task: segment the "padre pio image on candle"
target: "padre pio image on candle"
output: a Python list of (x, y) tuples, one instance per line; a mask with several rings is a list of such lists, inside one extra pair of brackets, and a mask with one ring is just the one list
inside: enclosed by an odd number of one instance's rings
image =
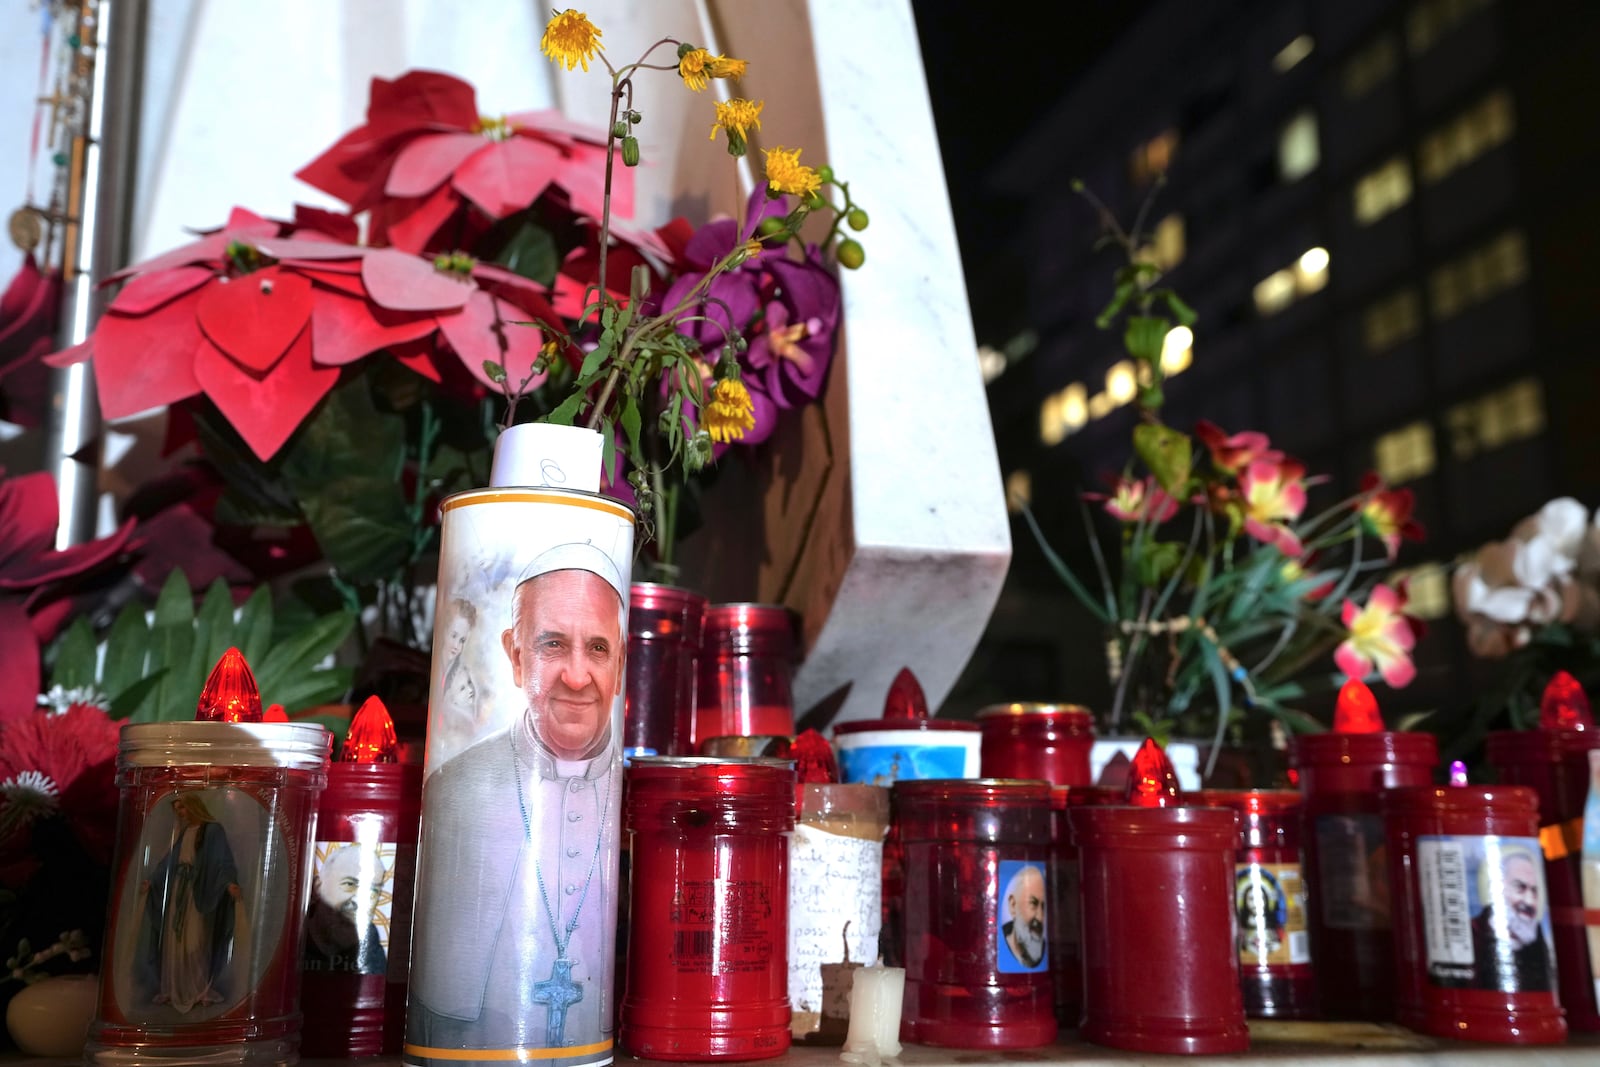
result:
[(203, 1022), (226, 1014), (244, 1001), (279, 948), (289, 899), (284, 873), (287, 863), (283, 840), (259, 799), (230, 787), (173, 790), (157, 796), (146, 814), (120, 893), (112, 986), (121, 1018), (136, 1024)]
[(1442, 987), (1483, 989), (1509, 993), (1553, 991), (1556, 969), (1542, 855), (1536, 838), (1442, 835), (1418, 837), (1418, 871), (1430, 981)]
[(316, 843), (312, 895), (306, 918), (303, 969), (309, 971), (334, 971), (381, 975), (387, 972), (397, 846), (393, 843), (337, 841)]
[[(489, 490), (452, 496), (445, 505), (438, 617), (433, 670), (407, 1017), (406, 1062), (457, 1065), (474, 1049), (486, 1060), (535, 1058), (554, 1067), (606, 1063), (612, 1058), (614, 965), (622, 763), (620, 753), (633, 518), (626, 508), (587, 494)], [(458, 693), (464, 674), (472, 679), (473, 711), (464, 715)]]
[(1046, 913), (1046, 882), (1043, 865), (1013, 860), (999, 862), (999, 884), (1003, 887), (999, 903), (998, 970), (1003, 973), (1035, 972), (1048, 968)]

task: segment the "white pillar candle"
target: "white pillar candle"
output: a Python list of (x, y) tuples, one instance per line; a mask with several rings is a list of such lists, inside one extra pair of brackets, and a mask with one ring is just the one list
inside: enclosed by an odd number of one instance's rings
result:
[(883, 1059), (898, 1056), (902, 1049), (899, 1039), (900, 1022), (906, 972), (903, 968), (881, 967), (867, 967), (855, 971), (851, 990), (849, 1029), (841, 1058), (847, 1062), (867, 1065), (873, 1067)]

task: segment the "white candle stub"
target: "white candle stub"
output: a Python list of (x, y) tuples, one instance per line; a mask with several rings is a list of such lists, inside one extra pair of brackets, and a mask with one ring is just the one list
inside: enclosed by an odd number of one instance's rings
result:
[(543, 487), (599, 492), (604, 439), (599, 432), (585, 428), (538, 423), (525, 423), (506, 428), (496, 440), (490, 485), (494, 487)]
[(841, 1057), (845, 1062), (875, 1067), (884, 1059), (896, 1057), (902, 1052), (899, 1036), (906, 971), (902, 968), (867, 967), (855, 971), (851, 990), (849, 1030)]

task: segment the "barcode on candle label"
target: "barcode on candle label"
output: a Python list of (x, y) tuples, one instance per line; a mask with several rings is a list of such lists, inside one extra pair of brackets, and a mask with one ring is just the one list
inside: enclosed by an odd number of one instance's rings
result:
[(1471, 978), (1474, 960), (1470, 915), (1466, 884), (1466, 856), (1462, 842), (1445, 838), (1421, 838), (1417, 844), (1419, 882), (1428, 970), (1431, 977), (1447, 981)]

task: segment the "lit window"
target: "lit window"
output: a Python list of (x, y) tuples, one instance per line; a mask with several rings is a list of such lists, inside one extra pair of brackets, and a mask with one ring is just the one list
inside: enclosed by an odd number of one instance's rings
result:
[(1130, 158), (1130, 177), (1136, 185), (1145, 185), (1168, 169), (1178, 144), (1178, 135), (1176, 129), (1168, 129), (1137, 147)]
[(1436, 454), (1432, 427), (1428, 422), (1418, 421), (1381, 436), (1374, 443), (1374, 464), (1380, 476), (1389, 484), (1400, 484), (1428, 474), (1436, 467)]
[(1175, 213), (1166, 216), (1157, 223), (1152, 233), (1150, 242), (1139, 251), (1139, 258), (1154, 264), (1164, 272), (1172, 270), (1181, 262), (1186, 252), (1185, 231), (1183, 216)]
[(1418, 170), (1424, 182), (1435, 183), (1510, 139), (1515, 131), (1515, 109), (1510, 95), (1505, 89), (1497, 89), (1468, 109), (1429, 133), (1418, 144)]
[(1314, 247), (1303, 253), (1296, 262), (1295, 269), (1296, 292), (1299, 297), (1320, 291), (1326, 286), (1330, 256), (1326, 249)]
[(1413, 337), (1419, 332), (1421, 323), (1421, 301), (1416, 289), (1406, 288), (1369, 306), (1363, 314), (1362, 324), (1364, 345), (1369, 353), (1380, 353)]
[(1106, 392), (1101, 392), (1088, 399), (1087, 412), (1090, 419), (1099, 419), (1105, 417), (1118, 406)]
[(1005, 482), (1005, 492), (1008, 511), (1014, 514), (1031, 505), (1031, 473), (1025, 469), (1018, 469), (1007, 475)]
[(1407, 19), (1407, 45), (1412, 54), (1420, 54), (1429, 50), (1447, 33), (1476, 12), (1489, 6), (1491, 0), (1422, 0), (1414, 6)]
[(1308, 35), (1302, 34), (1293, 39), (1280, 50), (1272, 61), (1273, 70), (1281, 74), (1292, 69), (1312, 53), (1314, 46), (1314, 39)]
[(1192, 346), (1194, 337), (1191, 328), (1181, 325), (1169, 330), (1164, 340), (1160, 361), (1161, 368), (1164, 375), (1170, 377), (1181, 373), (1191, 365), (1193, 356)]
[(1397, 69), (1399, 50), (1393, 35), (1385, 33), (1352, 57), (1345, 66), (1343, 73), (1343, 90), (1346, 97), (1352, 100), (1359, 99), (1393, 75)]
[(1087, 422), (1086, 389), (1081, 383), (1073, 383), (1047, 397), (1041, 405), (1040, 414), (1040, 442), (1047, 447), (1058, 444), (1069, 435), (1082, 427)]
[(1004, 353), (988, 345), (981, 345), (978, 350), (978, 359), (983, 379), (986, 384), (991, 383), (1004, 373), (1008, 364)]
[(1353, 189), (1353, 213), (1357, 222), (1366, 225), (1376, 221), (1407, 203), (1411, 198), (1413, 190), (1410, 169), (1406, 157), (1398, 156), (1387, 161), (1358, 180)]
[(1430, 309), (1437, 320), (1449, 319), (1465, 309), (1519, 285), (1526, 279), (1528, 271), (1526, 239), (1520, 230), (1509, 230), (1487, 243), (1437, 268), (1429, 278)]
[(1256, 285), (1253, 292), (1254, 300), (1258, 313), (1263, 316), (1269, 316), (1278, 312), (1289, 306), (1295, 298), (1295, 282), (1294, 273), (1288, 269), (1282, 269), (1273, 273)]
[(1446, 414), (1446, 424), (1450, 432), (1452, 454), (1459, 460), (1541, 434), (1545, 427), (1545, 409), (1541, 383), (1536, 378), (1525, 378), (1483, 396), (1451, 408)]
[(1283, 127), (1278, 140), (1278, 154), (1280, 177), (1286, 183), (1296, 181), (1315, 170), (1320, 161), (1317, 119), (1312, 111), (1302, 111)]
[(1132, 363), (1127, 360), (1122, 360), (1112, 366), (1106, 373), (1105, 392), (1115, 406), (1121, 406), (1133, 400), (1137, 392), (1137, 382)]
[(1433, 620), (1445, 617), (1450, 611), (1449, 581), (1446, 570), (1440, 563), (1432, 562), (1397, 572), (1395, 578), (1405, 580), (1408, 597), (1406, 609), (1407, 614), (1426, 620)]

